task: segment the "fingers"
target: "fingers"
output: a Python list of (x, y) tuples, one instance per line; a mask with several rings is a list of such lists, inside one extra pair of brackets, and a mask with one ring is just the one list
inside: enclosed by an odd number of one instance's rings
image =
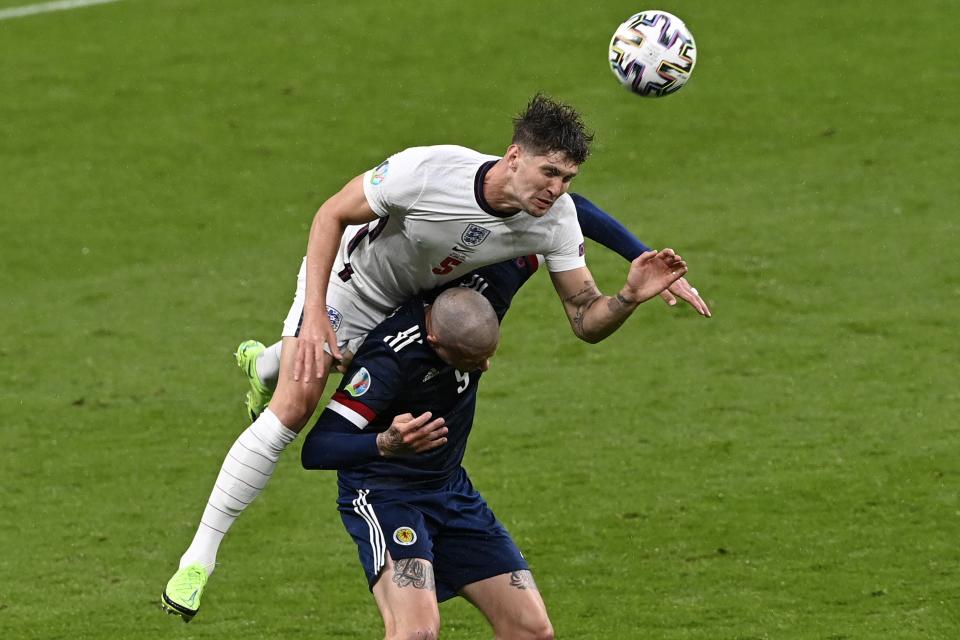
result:
[(698, 290), (694, 287), (684, 278), (680, 278), (670, 287), (669, 292), (681, 299), (691, 306), (701, 315), (707, 317), (711, 317), (710, 309), (700, 295)]
[(431, 450), (444, 445), (447, 441), (448, 428), (445, 425), (443, 418), (439, 418), (428, 423), (416, 431), (416, 439), (412, 444), (417, 453)]
[(405, 447), (409, 451), (416, 453), (427, 451), (446, 444), (447, 440), (448, 429), (445, 425), (445, 420), (441, 417), (431, 420), (432, 412), (426, 412), (415, 418), (409, 413), (396, 416), (394, 420), (394, 426), (399, 433)]
[(302, 379), (305, 374), (306, 365), (305, 363), (312, 360), (312, 354), (307, 353), (312, 346), (302, 340), (297, 340), (297, 352), (294, 367), (294, 380), (298, 382)]
[(432, 413), (428, 411), (416, 417), (414, 417), (409, 413), (398, 415), (394, 420), (398, 425), (403, 427), (404, 431), (408, 431), (416, 429), (428, 422), (432, 416)]
[(330, 350), (331, 354), (335, 360), (343, 360), (343, 355), (338, 346), (337, 336), (331, 325), (327, 321), (325, 340)]
[(664, 289), (659, 295), (668, 305), (673, 306), (677, 305), (677, 301), (673, 294), (667, 289)]
[(658, 256), (658, 251), (652, 250), (643, 253), (633, 262), (639, 266), (647, 264)]
[(657, 252), (656, 257), (662, 260), (671, 270), (675, 272), (686, 268), (686, 264), (680, 255), (676, 254), (672, 249), (667, 248)]
[(698, 291), (694, 288), (690, 287), (678, 295), (695, 309), (697, 312), (706, 317), (711, 317), (711, 313), (709, 308), (705, 302), (700, 296)]

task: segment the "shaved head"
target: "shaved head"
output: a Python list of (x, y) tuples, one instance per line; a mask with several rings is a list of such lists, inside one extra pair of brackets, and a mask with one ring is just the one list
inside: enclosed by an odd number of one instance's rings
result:
[(460, 287), (453, 287), (440, 294), (436, 299), (430, 309), (430, 337), (434, 339), (429, 343), (446, 360), (452, 364), (444, 352), (449, 352), (458, 359), (475, 360), (484, 360), (492, 356), (496, 350), (500, 336), (498, 319), (489, 301), (481, 294), (471, 289)]

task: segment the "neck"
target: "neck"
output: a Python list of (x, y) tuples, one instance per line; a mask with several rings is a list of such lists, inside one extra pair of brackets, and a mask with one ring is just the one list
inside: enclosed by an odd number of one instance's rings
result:
[(484, 178), (483, 189), (484, 198), (491, 207), (498, 211), (511, 214), (519, 212), (522, 208), (511, 187), (509, 178), (511, 174), (505, 158), (501, 158), (489, 170)]

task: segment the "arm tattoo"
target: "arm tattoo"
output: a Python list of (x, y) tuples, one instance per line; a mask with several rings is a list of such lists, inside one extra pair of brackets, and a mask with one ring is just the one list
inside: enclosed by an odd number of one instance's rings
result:
[(392, 581), (401, 588), (409, 586), (419, 589), (425, 589), (431, 591), (435, 591), (435, 582), (432, 567), (423, 560), (415, 558), (401, 559), (394, 562)]
[(385, 457), (396, 455), (398, 449), (402, 444), (402, 436), (391, 426), (388, 430), (377, 435), (377, 441), (378, 447)]
[(510, 585), (520, 590), (525, 590), (529, 589), (533, 590), (537, 590), (537, 587), (531, 572), (528, 570), (523, 570), (519, 571), (512, 571), (510, 577)]
[(635, 303), (628, 300), (618, 292), (615, 297), (618, 302), (624, 307), (627, 307)]
[(586, 312), (602, 295), (595, 285), (594, 281), (589, 280), (584, 282), (584, 288), (578, 292), (564, 299), (565, 303), (573, 304), (577, 306), (576, 313), (572, 321), (575, 333), (581, 337), (584, 335), (583, 328), (583, 321)]

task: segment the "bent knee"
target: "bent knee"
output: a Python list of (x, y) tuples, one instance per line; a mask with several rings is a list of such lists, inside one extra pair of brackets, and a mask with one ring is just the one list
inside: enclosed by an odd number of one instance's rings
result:
[(533, 620), (525, 621), (519, 628), (515, 628), (507, 632), (505, 637), (514, 638), (522, 638), (525, 640), (554, 640), (554, 630), (549, 619), (544, 617)]
[(528, 636), (530, 640), (554, 640), (554, 630), (549, 620), (546, 620), (544, 624), (536, 628), (532, 629), (530, 635)]
[(389, 635), (387, 640), (437, 640), (439, 637), (439, 625), (425, 624), (396, 630), (393, 634)]
[(318, 405), (323, 393), (323, 385), (299, 385), (280, 393), (275, 394), (269, 405), (270, 410), (275, 414), (283, 425), (291, 429), (297, 430), (303, 427), (312, 416)]

